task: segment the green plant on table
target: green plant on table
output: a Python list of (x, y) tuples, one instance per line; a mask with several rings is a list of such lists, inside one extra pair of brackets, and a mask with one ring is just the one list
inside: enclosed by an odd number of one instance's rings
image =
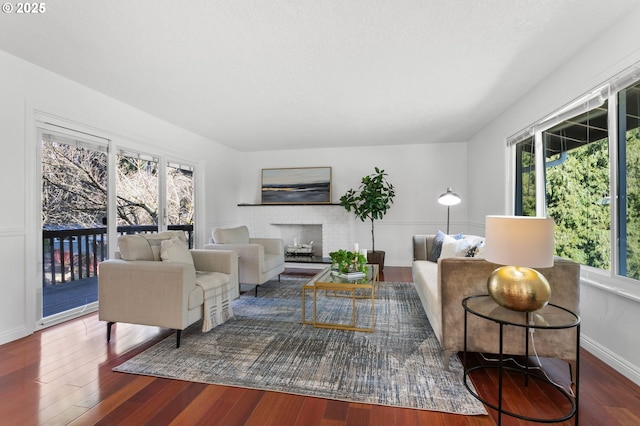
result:
[(340, 273), (345, 273), (357, 271), (366, 273), (368, 269), (366, 265), (367, 259), (365, 256), (359, 253), (341, 249), (330, 253), (329, 254), (333, 265), (336, 265), (337, 269)]

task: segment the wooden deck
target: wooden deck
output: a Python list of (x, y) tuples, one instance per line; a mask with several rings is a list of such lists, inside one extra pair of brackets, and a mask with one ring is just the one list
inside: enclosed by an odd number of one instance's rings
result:
[(85, 279), (72, 281), (65, 283), (47, 286), (43, 287), (43, 317), (47, 317), (62, 312), (94, 302), (98, 300), (98, 277), (91, 277)]

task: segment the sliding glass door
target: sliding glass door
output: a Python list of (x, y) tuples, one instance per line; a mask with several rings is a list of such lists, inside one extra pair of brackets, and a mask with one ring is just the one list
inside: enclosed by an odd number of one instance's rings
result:
[(73, 135), (41, 131), (40, 138), (42, 185), (41, 215), (42, 219), (42, 293), (41, 318), (47, 318), (73, 309), (81, 311), (97, 301), (97, 264), (107, 256), (105, 219), (107, 215), (108, 161), (106, 141), (101, 144)]
[[(168, 161), (160, 156), (149, 155), (132, 150), (117, 149), (115, 154), (108, 153), (113, 148), (113, 142), (103, 138), (41, 122), (38, 132), (41, 180), (42, 268), (42, 289), (37, 304), (43, 324), (55, 323), (96, 309), (98, 304), (97, 277), (98, 264), (109, 257), (109, 236), (116, 237), (123, 234), (151, 233), (168, 229), (184, 231), (191, 248), (194, 240), (195, 167), (178, 161)], [(109, 199), (116, 205), (111, 209), (107, 208)], [(117, 249), (113, 240), (111, 250)]]

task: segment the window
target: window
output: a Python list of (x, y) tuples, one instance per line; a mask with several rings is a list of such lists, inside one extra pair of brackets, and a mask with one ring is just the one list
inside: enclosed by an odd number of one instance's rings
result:
[(611, 237), (609, 192), (610, 186), (610, 168), (608, 148), (607, 103), (603, 106), (562, 122), (542, 133), (545, 155), (545, 194), (547, 215), (555, 220), (555, 241), (556, 255), (574, 260), (582, 264), (606, 270), (610, 269), (610, 245)]
[(618, 94), (618, 169), (618, 227), (619, 275), (640, 280), (640, 133), (640, 83), (622, 90)]
[(562, 110), (539, 121), (526, 130), (510, 138), (508, 142), (514, 149), (514, 164), (512, 171), (514, 178), (514, 212), (518, 215), (545, 215), (553, 218), (556, 224), (556, 254), (614, 275), (640, 280), (640, 84), (634, 76), (635, 69), (616, 78)]
[(530, 137), (516, 145), (516, 168), (515, 172), (516, 180), (516, 190), (515, 209), (516, 215), (527, 216), (536, 216), (536, 181), (535, 158), (535, 143), (533, 137)]

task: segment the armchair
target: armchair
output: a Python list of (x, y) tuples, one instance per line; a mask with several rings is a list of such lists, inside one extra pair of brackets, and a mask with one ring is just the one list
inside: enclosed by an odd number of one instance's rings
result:
[(238, 296), (237, 253), (230, 251), (187, 250), (185, 234), (177, 230), (152, 234), (123, 235), (118, 237), (118, 249), (116, 258), (103, 261), (98, 265), (99, 319), (107, 322), (107, 341), (110, 341), (112, 324), (119, 322), (165, 327), (176, 330), (176, 347), (180, 346), (181, 330), (203, 318), (203, 331), (208, 331), (233, 316), (230, 301)]
[(239, 283), (246, 284), (255, 284), (255, 294), (257, 297), (258, 286), (266, 282), (277, 275), (278, 277), (285, 270), (284, 247), (284, 240), (276, 238), (250, 238), (248, 228), (244, 226), (233, 228), (216, 228), (213, 232), (213, 242), (202, 247), (207, 250), (234, 250), (239, 255)]

